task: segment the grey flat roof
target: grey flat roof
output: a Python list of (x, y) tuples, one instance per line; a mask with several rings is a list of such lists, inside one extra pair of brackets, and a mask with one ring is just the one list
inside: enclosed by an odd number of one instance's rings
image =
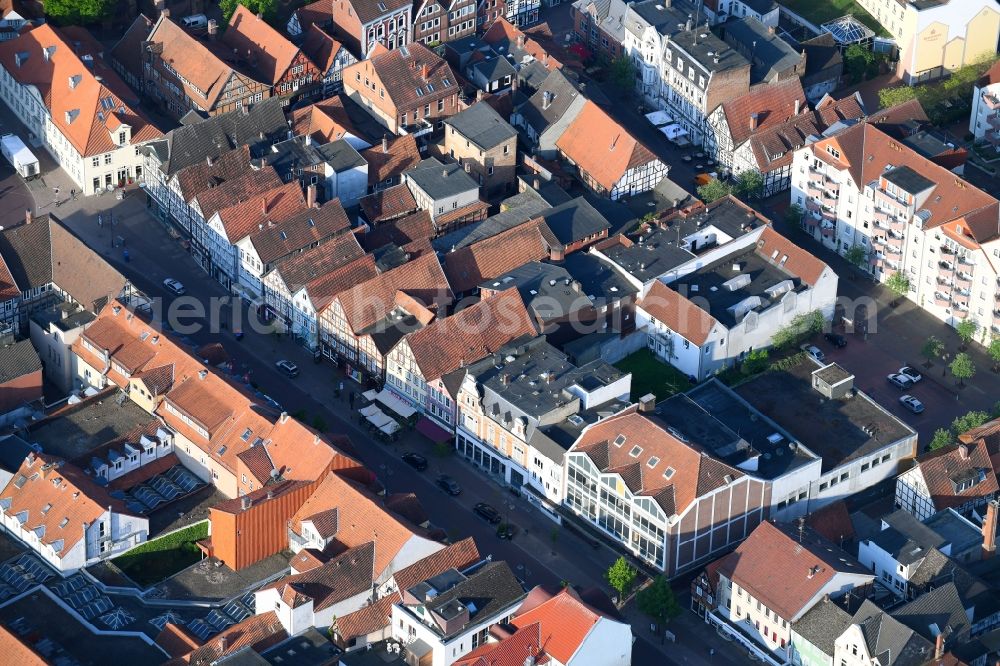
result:
[(546, 224), (559, 242), (566, 246), (583, 240), (590, 236), (599, 234), (611, 228), (607, 219), (599, 212), (583, 197), (578, 197), (544, 212), (542, 216)]
[(112, 440), (123, 436), (140, 426), (157, 422), (156, 418), (147, 413), (127, 397), (119, 404), (121, 393), (114, 391), (100, 394), (75, 405), (69, 406), (31, 427), (25, 437), (28, 442), (40, 444), (43, 452), (71, 459), (81, 456)]
[(764, 373), (736, 387), (735, 391), (745, 400), (771, 419), (823, 460), (822, 471), (826, 472), (846, 462), (868, 455), (906, 439), (917, 437), (915, 432), (860, 391), (852, 397), (834, 400), (826, 399), (811, 387), (811, 373), (817, 366), (808, 359), (804, 359), (786, 372), (772, 372)]
[(677, 231), (659, 227), (642, 235), (643, 243), (634, 242), (639, 236), (630, 236), (634, 243), (631, 247), (620, 244), (611, 246), (601, 251), (609, 258), (634, 277), (644, 283), (658, 277), (695, 257), (695, 255), (680, 246)]
[(871, 540), (883, 550), (891, 555), (901, 564), (910, 565), (924, 558), (931, 548), (942, 548), (948, 541), (933, 530), (923, 524), (907, 511), (899, 509), (881, 519), (889, 526), (874, 535)]
[(968, 548), (982, 543), (983, 537), (982, 532), (968, 521), (952, 510), (944, 510), (936, 513), (923, 521), (925, 526), (952, 544), (952, 553), (958, 553)]
[(908, 193), (914, 195), (934, 187), (935, 183), (917, 172), (908, 166), (904, 165), (892, 169), (882, 174), (883, 178)]
[(600, 307), (637, 293), (640, 291), (616, 269), (612, 265), (593, 254), (585, 252), (576, 252), (567, 256), (562, 263), (563, 268), (581, 285), (581, 290), (591, 301), (595, 307)]
[(473, 190), (478, 190), (478, 185), (472, 177), (463, 170), (462, 166), (454, 163), (445, 164), (436, 158), (430, 157), (420, 162), (416, 167), (404, 173), (404, 177), (409, 179), (418, 187), (434, 200), (438, 200)]
[[(297, 666), (320, 666), (331, 663), (329, 661), (343, 652), (319, 632), (315, 627), (311, 627), (303, 633), (290, 637), (281, 643), (263, 652), (262, 656), (266, 661), (274, 666), (284, 666), (289, 663), (293, 663)], [(381, 666), (386, 664), (383, 660)]]
[(336, 172), (340, 172), (352, 168), (367, 165), (366, 161), (354, 147), (344, 139), (335, 140), (319, 147), (319, 152), (327, 164)]
[(516, 130), (507, 122), (489, 105), (483, 102), (477, 102), (468, 108), (445, 120), (445, 124), (451, 126), (460, 134), (483, 150), (489, 150), (517, 136)]
[(670, 48), (675, 49), (680, 49), (710, 72), (719, 72), (746, 66), (750, 63), (744, 56), (717, 37), (702, 25), (693, 26), (692, 30), (684, 30), (671, 33)]
[(801, 61), (802, 55), (776, 34), (769, 32), (768, 28), (754, 17), (746, 17), (741, 19), (727, 21), (719, 28), (724, 38), (739, 43), (742, 53), (752, 53), (751, 70), (751, 85), (775, 77), (781, 72), (795, 67)]

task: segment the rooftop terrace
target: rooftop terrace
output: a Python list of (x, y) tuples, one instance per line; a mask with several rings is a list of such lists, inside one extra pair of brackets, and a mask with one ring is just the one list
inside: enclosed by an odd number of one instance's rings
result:
[(42, 451), (69, 459), (76, 458), (93, 450), (103, 444), (128, 433), (140, 426), (155, 423), (156, 419), (143, 410), (126, 396), (115, 390), (103, 392), (74, 405), (70, 405), (56, 412), (30, 428), (25, 438), (29, 443), (41, 445)]

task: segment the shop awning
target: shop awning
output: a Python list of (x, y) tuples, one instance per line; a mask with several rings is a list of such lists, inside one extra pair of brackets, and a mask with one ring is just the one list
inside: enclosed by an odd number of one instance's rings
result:
[(378, 393), (375, 389), (371, 389), (362, 393), (363, 397), (370, 402), (375, 400)]
[(448, 441), (452, 438), (452, 434), (432, 421), (427, 417), (423, 417), (416, 423), (416, 430), (436, 444)]
[(372, 404), (362, 408), (358, 410), (363, 416), (367, 417), (375, 413), (381, 413), (381, 410), (376, 405)]
[(395, 421), (389, 420), (391, 421), (379, 427), (380, 430), (387, 435), (391, 435), (398, 431), (400, 428), (399, 424)]
[(402, 418), (408, 418), (414, 414), (416, 410), (394, 396), (387, 390), (383, 388), (374, 398)]
[(390, 423), (394, 423), (393, 419), (379, 410), (377, 413), (367, 416), (367, 420), (375, 426), (380, 428)]

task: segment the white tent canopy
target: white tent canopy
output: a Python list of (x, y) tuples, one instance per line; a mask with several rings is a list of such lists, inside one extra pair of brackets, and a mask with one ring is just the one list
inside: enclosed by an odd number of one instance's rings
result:
[(375, 426), (380, 428), (390, 423), (394, 423), (393, 419), (379, 410), (378, 412), (370, 415), (366, 417), (368, 421), (372, 423)]
[(672, 123), (673, 119), (664, 111), (655, 111), (645, 115), (646, 119), (655, 126), (660, 127)]
[(402, 418), (408, 418), (414, 414), (416, 410), (405, 403), (393, 395), (388, 390), (384, 389), (376, 395), (376, 400), (380, 402)]
[(363, 416), (367, 417), (375, 413), (381, 413), (381, 411), (376, 405), (372, 404), (358, 410)]

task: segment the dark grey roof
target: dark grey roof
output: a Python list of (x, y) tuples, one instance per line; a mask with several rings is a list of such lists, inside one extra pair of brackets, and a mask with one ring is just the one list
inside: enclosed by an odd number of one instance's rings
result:
[(0, 439), (0, 469), (4, 470), (10, 473), (16, 472), (32, 449), (28, 443), (17, 435), (11, 435)]
[(910, 576), (908, 583), (911, 589), (928, 589), (948, 583), (954, 583), (959, 595), (967, 605), (975, 605), (975, 619), (991, 616), (1000, 610), (1000, 594), (988, 584), (977, 577), (935, 548), (931, 550)]
[(51, 236), (48, 219), (35, 217), (30, 224), (21, 223), (5, 228), (0, 234), (0, 256), (7, 265), (16, 286), (23, 291), (53, 283)]
[(494, 279), (485, 282), (479, 287), (494, 290), (518, 289), (525, 304), (541, 322), (561, 319), (591, 305), (585, 294), (573, 287), (573, 277), (561, 266), (533, 261), (516, 268)]
[(773, 0), (739, 0), (744, 4), (757, 13), (761, 14), (765, 14), (777, 8), (777, 3)]
[(653, 27), (671, 28), (662, 32), (668, 33), (676, 29), (677, 25), (683, 25), (688, 17), (687, 13), (679, 7), (673, 7), (661, 0), (646, 0), (630, 4), (630, 9), (647, 24)]
[(420, 162), (417, 166), (403, 174), (405, 178), (421, 189), (433, 200), (438, 200), (473, 190), (478, 190), (478, 184), (460, 165), (453, 163), (445, 164), (436, 158), (430, 157)]
[(694, 26), (691, 30), (673, 31), (670, 42), (672, 50), (680, 50), (710, 72), (720, 72), (746, 66), (750, 63), (743, 55), (728, 45), (703, 26)]
[(769, 31), (768, 27), (753, 17), (748, 17), (737, 20), (728, 20), (719, 29), (724, 41), (734, 45), (751, 60), (751, 85), (763, 81), (774, 81), (780, 73), (792, 69), (799, 64), (802, 58), (801, 54), (779, 36)]
[(550, 72), (539, 60), (532, 60), (529, 64), (523, 65), (518, 71), (519, 92), (522, 88), (528, 87), (529, 94), (537, 90), (549, 76)]
[(553, 70), (525, 104), (518, 108), (518, 113), (524, 118), (525, 122), (539, 134), (565, 114), (571, 104), (580, 94), (576, 85), (560, 70)]
[(923, 524), (951, 545), (951, 552), (956, 554), (974, 548), (980, 547), (983, 539), (981, 529), (973, 524), (952, 509), (940, 511), (924, 520)]
[(583, 252), (575, 252), (565, 257), (562, 266), (581, 286), (582, 293), (586, 295), (593, 305), (599, 308), (633, 295), (637, 294), (639, 290), (617, 269), (608, 262), (591, 253)]
[(954, 583), (949, 582), (926, 593), (892, 612), (893, 617), (929, 641), (934, 641), (938, 633), (944, 632), (946, 636), (946, 647), (961, 641), (970, 631), (970, 622), (963, 602)]
[(288, 128), (284, 114), (282, 98), (275, 97), (258, 102), (248, 109), (239, 110), (212, 117), (193, 124), (185, 125), (168, 132), (164, 139), (148, 145), (160, 156), (162, 171), (169, 176), (183, 168), (202, 161), (209, 157), (217, 158), (227, 151), (242, 145), (249, 145), (252, 156), (259, 157), (272, 143), (287, 138)]
[[(289, 638), (275, 646), (264, 651), (261, 655), (271, 666), (284, 666), (289, 663), (293, 663), (297, 666), (319, 666), (329, 664), (341, 651), (329, 640), (314, 627), (310, 627), (305, 632)], [(387, 666), (384, 661), (380, 666)]]
[[(428, 609), (437, 614), (451, 614), (465, 609), (469, 610), (470, 623), (480, 622), (512, 606), (526, 595), (521, 585), (507, 563), (503, 561), (487, 563), (446, 592), (437, 596), (427, 605)], [(465, 627), (459, 627), (450, 635), (462, 631)]]
[(452, 127), (465, 138), (483, 150), (492, 149), (517, 136), (516, 130), (508, 123), (489, 105), (483, 102), (478, 102), (463, 111), (445, 120), (445, 124)]
[(507, 76), (513, 77), (516, 73), (515, 69), (505, 57), (498, 55), (493, 55), (476, 62), (472, 67), (476, 72), (490, 82), (498, 81)]
[(0, 385), (19, 378), (42, 369), (42, 365), (37, 353), (29, 339), (25, 339), (0, 348)]
[(319, 153), (327, 164), (337, 173), (367, 164), (365, 160), (352, 145), (345, 140), (341, 139), (326, 144), (319, 147)]
[(551, 209), (543, 214), (544, 221), (559, 242), (567, 246), (610, 229), (610, 224), (584, 197), (579, 197)]
[(807, 52), (806, 71), (802, 84), (806, 86), (811, 83), (824, 81), (836, 74), (838, 69), (843, 67), (843, 57), (835, 39), (831, 33), (824, 32), (818, 36), (800, 43), (801, 48)]
[(679, 245), (677, 230), (658, 227), (641, 235), (642, 241), (637, 243), (638, 237), (632, 238), (633, 245), (617, 244), (603, 249), (604, 254), (632, 276), (643, 282), (649, 281), (694, 258), (694, 254)]
[(859, 625), (865, 640), (869, 654), (876, 658), (882, 666), (922, 666), (932, 655), (933, 645), (928, 641), (866, 599), (852, 618), (854, 624)]
[(885, 179), (911, 195), (915, 195), (934, 187), (935, 183), (917, 172), (908, 166), (904, 165), (892, 169), (882, 174)]
[(551, 204), (538, 192), (531, 188), (527, 189), (504, 200), (501, 205), (501, 212), (481, 222), (465, 226), (445, 235), (435, 238), (431, 243), (438, 252), (447, 252), (464, 247), (511, 229), (533, 218), (543, 211), (549, 209)]
[(797, 621), (791, 626), (794, 632), (805, 639), (824, 654), (832, 658), (834, 651), (834, 643), (852, 623), (852, 617), (836, 603), (825, 596)]
[(882, 549), (894, 557), (900, 564), (909, 565), (917, 562), (924, 557), (933, 548), (939, 548), (945, 545), (945, 539), (924, 525), (908, 512), (901, 509), (883, 517), (883, 521), (889, 525), (873, 537), (872, 541)]

